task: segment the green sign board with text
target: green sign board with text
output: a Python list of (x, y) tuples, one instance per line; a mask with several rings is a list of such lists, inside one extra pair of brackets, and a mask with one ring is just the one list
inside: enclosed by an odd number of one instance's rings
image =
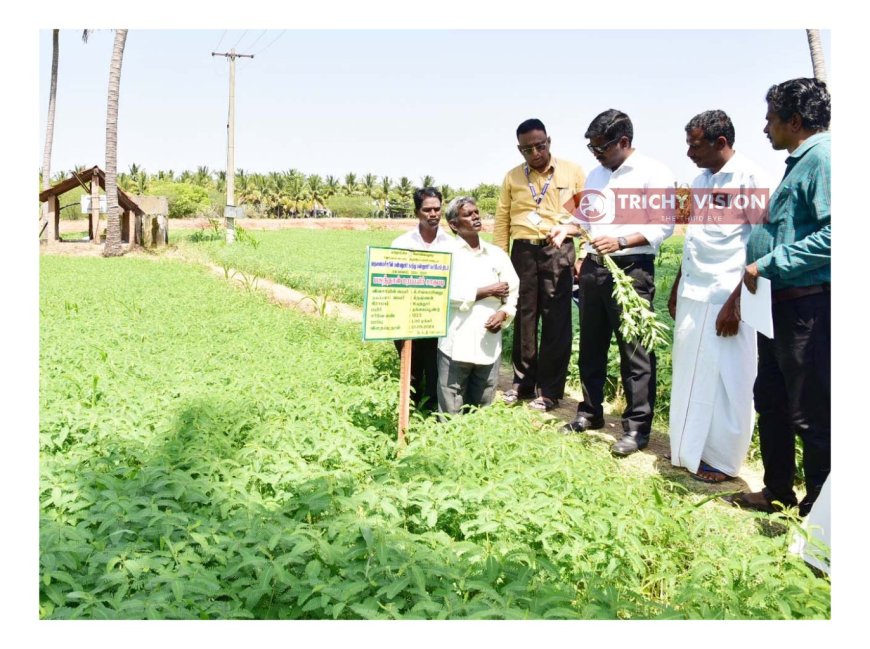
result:
[(366, 284), (363, 320), (363, 340), (384, 340), (440, 337), (446, 335), (449, 310), (449, 293), (451, 269), (451, 254), (444, 252), (422, 251), (393, 248), (369, 247), (367, 251)]

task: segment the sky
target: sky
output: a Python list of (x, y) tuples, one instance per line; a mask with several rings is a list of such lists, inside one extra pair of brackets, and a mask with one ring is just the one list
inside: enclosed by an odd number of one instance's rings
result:
[[(584, 131), (596, 114), (613, 107), (628, 113), (634, 123), (636, 149), (667, 163), (679, 181), (688, 183), (699, 171), (686, 157), (684, 126), (693, 115), (715, 107), (727, 111), (736, 126), (736, 148), (779, 179), (786, 153), (773, 151), (764, 136), (765, 92), (772, 84), (813, 73), (804, 29), (756, 30), (394, 30), (130, 29), (124, 54), (120, 92), (118, 169), (125, 172), (134, 163), (147, 170), (226, 169), (229, 62), (211, 52), (254, 53), (254, 59), (237, 59), (235, 168), (260, 173), (292, 169), (342, 178), (347, 173), (410, 178), (415, 185), (428, 173), (440, 184), (470, 188), (482, 182), (500, 183), (508, 169), (523, 161), (516, 149), (515, 126), (528, 117), (540, 117), (552, 138), (552, 154), (578, 162), (588, 172), (596, 163), (585, 147)], [(96, 30), (84, 45), (79, 28), (61, 30), (57, 106), (52, 157), (52, 172), (104, 163), (106, 95), (113, 31)], [(40, 131), (44, 143), (52, 51), (51, 30), (39, 31)], [(831, 51), (830, 31), (822, 33), (826, 53)]]
[[(829, 647), (864, 615), (863, 484), (860, 406), (864, 399), (862, 345), (864, 291), (864, 122), (862, 88), (867, 37), (863, 24), (844, 3), (792, 0), (788, 4), (733, 0), (725, 4), (676, 0), (582, 3), (577, 0), (475, 2), (471, 0), (441, 0), (437, 5), (394, 0), (277, 3), (271, 0), (124, 3), (96, 0), (83, 4), (45, 0), (18, 4), (4, 16), (3, 141), (0, 176), (4, 181), (0, 276), (5, 277), (2, 328), (6, 344), (0, 392), (9, 408), (3, 420), (8, 471), (0, 471), (9, 527), (0, 541), (9, 563), (2, 602), (11, 637), (25, 636), (72, 647), (114, 646), (120, 637), (131, 648), (206, 642), (213, 647), (234, 646), (260, 638), (330, 645), (329, 639), (364, 647), (501, 645), (529, 647), (551, 640), (638, 640), (646, 647), (669, 646), (689, 635), (744, 647), (776, 642)], [(733, 116), (738, 149), (779, 178), (785, 153), (771, 151), (762, 134), (765, 90), (773, 83), (812, 73), (804, 28), (822, 28), (834, 106), (834, 209), (837, 221), (833, 303), (833, 405), (836, 551), (832, 622), (793, 623), (645, 623), (389, 624), (109, 624), (39, 623), (38, 618), (38, 451), (39, 255), (35, 236), (36, 208), (29, 191), (41, 166), (50, 64), (50, 28), (61, 27), (60, 83), (52, 169), (104, 163), (105, 103), (112, 27), (130, 28), (121, 81), (119, 170), (135, 162), (147, 169), (225, 168), (228, 65), (211, 51), (250, 48), (257, 58), (237, 66), (237, 166), (252, 171), (299, 169), (305, 173), (407, 175), (416, 183), (424, 173), (453, 186), (500, 181), (509, 168), (521, 162), (513, 135), (519, 121), (537, 115), (553, 137), (553, 154), (593, 167), (582, 134), (594, 115), (613, 106), (633, 117), (637, 149), (668, 164), (681, 179), (698, 173), (685, 158), (683, 125), (697, 112), (719, 107)], [(99, 29), (85, 46), (79, 38), (82, 27)]]

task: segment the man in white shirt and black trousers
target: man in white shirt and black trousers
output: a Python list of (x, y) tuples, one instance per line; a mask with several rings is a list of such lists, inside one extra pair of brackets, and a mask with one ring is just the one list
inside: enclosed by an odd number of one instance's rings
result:
[[(435, 187), (417, 188), (413, 195), (418, 224), (411, 230), (399, 236), (392, 242), (391, 247), (413, 250), (427, 250), (435, 252), (451, 251), (455, 239), (440, 227), (441, 218), (442, 194)], [(437, 406), (437, 350), (438, 338), (419, 338), (412, 341), (411, 368), (411, 377), (412, 399), (415, 407), (426, 406), (433, 411)], [(403, 340), (395, 340), (395, 345), (400, 355)]]
[[(583, 396), (574, 420), (565, 426), (567, 431), (576, 432), (602, 428), (604, 424), (603, 401), (611, 336), (616, 335), (620, 356), (620, 370), (627, 405), (622, 415), (623, 436), (610, 449), (617, 455), (629, 455), (647, 446), (651, 429), (656, 387), (656, 359), (653, 351), (645, 349), (637, 340), (626, 340), (619, 331), (621, 309), (612, 296), (613, 283), (611, 274), (603, 264), (602, 255), (608, 255), (633, 279), (635, 291), (652, 305), (655, 293), (654, 260), (662, 241), (672, 234), (674, 226), (660, 215), (653, 217), (634, 209), (632, 217), (624, 217), (611, 197), (618, 195), (634, 200), (649, 194), (661, 195), (674, 188), (673, 174), (665, 165), (635, 151), (632, 145), (633, 125), (628, 115), (613, 108), (603, 112), (593, 119), (584, 136), (589, 140), (588, 147), (601, 165), (590, 171), (582, 196), (611, 196), (610, 213), (596, 222), (578, 220), (576, 224), (557, 225), (551, 229), (550, 238), (554, 245), (560, 245), (566, 236), (577, 235), (581, 226), (587, 230), (592, 242), (588, 244), (580, 275), (583, 297), (581, 312), (579, 362)], [(582, 198), (579, 206), (582, 212), (584, 203)]]

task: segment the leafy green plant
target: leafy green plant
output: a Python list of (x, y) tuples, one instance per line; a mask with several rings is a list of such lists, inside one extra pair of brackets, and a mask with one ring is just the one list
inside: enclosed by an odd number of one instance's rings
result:
[[(40, 285), (40, 617), (58, 619), (404, 619), (829, 618), (830, 581), (818, 578), (786, 549), (792, 535), (759, 533), (756, 517), (703, 499), (662, 478), (626, 475), (604, 447), (585, 437), (566, 436), (531, 412), (495, 405), (446, 422), (415, 417), (403, 455), (395, 457), (397, 369), (395, 350), (388, 343), (361, 343), (358, 326), (281, 310), (190, 265), (164, 260), (42, 257)], [(120, 283), (142, 309), (132, 328), (125, 304), (105, 299)], [(96, 326), (103, 333), (99, 351), (67, 342), (87, 338)], [(793, 530), (794, 521), (780, 517), (782, 529)]]

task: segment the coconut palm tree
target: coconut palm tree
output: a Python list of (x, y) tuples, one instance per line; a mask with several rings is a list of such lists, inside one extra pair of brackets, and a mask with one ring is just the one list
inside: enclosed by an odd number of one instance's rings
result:
[(319, 202), (323, 198), (324, 190), (324, 183), (321, 177), (315, 173), (307, 177), (307, 185), (312, 200), (314, 213), (313, 215), (316, 216), (316, 212)]
[(244, 169), (238, 168), (235, 172), (234, 182), (236, 189), (246, 189), (248, 184), (248, 176)]
[(447, 184), (442, 184), (439, 189), (442, 195), (442, 199), (445, 203), (449, 201), (454, 196), (454, 192), (451, 187)]
[(411, 197), (414, 191), (414, 188), (409, 178), (403, 176), (400, 178), (398, 186), (396, 188), (397, 192), (402, 199), (406, 201), (410, 200)]
[(325, 182), (324, 195), (327, 197), (337, 194), (340, 189), (340, 184), (339, 180), (335, 177), (331, 175), (327, 175), (325, 178)]
[(369, 198), (373, 198), (375, 191), (377, 187), (377, 176), (371, 173), (367, 173), (363, 178), (361, 184), (364, 189), (366, 194)]
[(206, 166), (199, 166), (193, 178), (193, 183), (201, 187), (206, 188), (210, 186), (211, 182), (211, 174), (209, 168)]
[(434, 178), (430, 175), (424, 175), (421, 179), (421, 187), (433, 187), (435, 182)]
[(827, 81), (823, 48), (821, 38), (820, 31), (816, 29), (806, 29), (814, 75), (815, 78), (826, 83)]
[[(53, 46), (51, 80), (44, 152), (42, 171), (42, 190), (48, 189), (51, 185), (50, 173), (56, 103), (57, 77), (59, 54), (59, 29), (54, 29), (52, 37)], [(49, 203), (47, 200), (43, 205), (43, 217), (47, 223), (47, 240), (52, 242), (56, 237), (54, 219), (48, 216)]]
[[(107, 106), (106, 133), (106, 162), (105, 179), (107, 202), (107, 233), (103, 256), (109, 257), (122, 255), (124, 251), (121, 245), (121, 227), (117, 188), (117, 128), (121, 71), (124, 51), (128, 29), (117, 29), (115, 33), (114, 45), (110, 65)], [(130, 235), (132, 244), (133, 233), (131, 231)]]
[(145, 170), (141, 170), (137, 175), (133, 177), (132, 188), (135, 193), (139, 195), (143, 195), (147, 192), (150, 180), (148, 174)]
[(356, 174), (352, 173), (345, 174), (345, 179), (344, 190), (347, 195), (353, 195), (357, 190), (357, 179)]
[(305, 179), (301, 174), (294, 174), (288, 178), (285, 186), (285, 190), (288, 197), (293, 204), (293, 215), (298, 217), (299, 211), (299, 202), (307, 199), (307, 193)]
[(388, 206), (389, 194), (392, 188), (392, 180), (386, 176), (381, 179), (380, 187), (380, 191), (384, 202), (384, 217), (386, 218), (388, 215), (387, 210)]

